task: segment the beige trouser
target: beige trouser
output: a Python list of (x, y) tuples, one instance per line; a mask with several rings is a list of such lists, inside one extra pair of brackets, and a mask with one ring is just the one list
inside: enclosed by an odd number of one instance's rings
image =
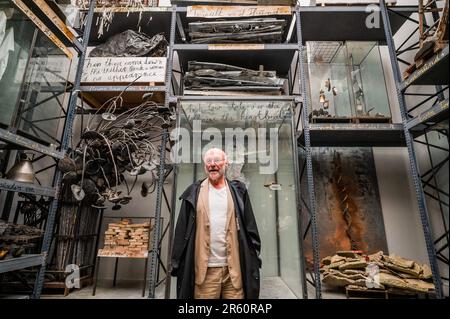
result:
[(232, 284), (230, 275), (227, 266), (222, 267), (208, 267), (204, 282), (200, 285), (195, 284), (194, 298), (197, 299), (244, 299), (244, 293), (242, 288), (238, 289), (234, 288)]

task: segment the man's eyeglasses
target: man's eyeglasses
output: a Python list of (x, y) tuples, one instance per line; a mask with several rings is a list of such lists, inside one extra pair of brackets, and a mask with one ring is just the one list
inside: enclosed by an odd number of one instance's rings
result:
[(217, 164), (223, 162), (224, 160), (225, 159), (215, 158), (213, 159), (208, 159), (204, 162), (209, 165), (213, 163)]

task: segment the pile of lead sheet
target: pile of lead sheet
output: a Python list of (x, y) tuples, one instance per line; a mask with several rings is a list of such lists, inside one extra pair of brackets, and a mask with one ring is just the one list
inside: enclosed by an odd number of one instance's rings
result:
[(188, 66), (188, 72), (186, 72), (184, 79), (184, 95), (252, 95), (256, 94), (279, 95), (282, 93), (284, 84), (286, 79), (276, 77), (276, 71), (267, 71), (263, 70), (263, 66), (260, 66), (260, 70), (253, 70), (225, 64), (205, 62), (189, 61)]
[(221, 21), (211, 21), (193, 22), (189, 23), (189, 35), (191, 39), (191, 43), (197, 44), (212, 43), (237, 43), (241, 42), (264, 43), (277, 43), (282, 42), (282, 38), (286, 24), (285, 20), (273, 18), (250, 18), (246, 19)]

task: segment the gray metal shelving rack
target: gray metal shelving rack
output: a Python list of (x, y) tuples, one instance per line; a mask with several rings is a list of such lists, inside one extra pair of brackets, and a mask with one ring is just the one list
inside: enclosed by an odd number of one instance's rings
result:
[[(292, 16), (295, 16), (295, 41), (281, 44), (266, 44), (263, 50), (254, 51), (262, 62), (271, 63), (268, 52), (272, 51), (276, 57), (285, 50), (297, 53), (297, 63), (292, 82), (292, 86), (300, 84), (300, 96), (283, 96), (277, 98), (291, 100), (298, 106), (299, 116), (295, 125), (297, 129), (293, 132), (298, 140), (299, 165), (296, 174), (301, 185), (302, 178), (306, 178), (307, 189), (297, 192), (299, 214), (307, 214), (309, 219), (301, 236), (303, 240), (311, 233), (313, 250), (313, 270), (307, 270), (305, 256), (301, 256), (303, 297), (308, 299), (308, 283), (314, 287), (316, 299), (322, 297), (320, 273), (319, 268), (320, 264), (319, 241), (316, 219), (316, 204), (311, 151), (311, 147), (326, 146), (334, 146), (405, 147), (407, 143), (405, 127), (402, 123), (387, 124), (383, 123), (342, 124), (338, 123), (309, 123), (308, 103), (306, 86), (301, 84), (306, 82), (306, 68), (303, 60), (304, 42), (309, 41), (343, 41), (347, 40), (362, 41), (378, 41), (389, 45), (392, 39), (391, 30), (398, 31), (408, 17), (413, 13), (417, 12), (417, 7), (409, 6), (395, 6), (389, 8), (389, 12), (384, 14), (386, 22), (380, 28), (367, 29), (365, 25), (367, 16), (371, 13), (366, 6), (348, 6), (304, 7), (298, 6), (292, 9)], [(195, 57), (200, 60), (211, 55), (211, 51), (207, 51), (208, 45), (180, 43), (172, 44), (175, 51), (182, 51), (180, 62), (182, 74), (187, 61)], [(200, 100), (229, 100), (230, 97), (221, 96), (215, 97), (201, 96), (186, 98)], [(233, 53), (243, 51), (221, 51), (230, 59), (246, 59)], [(185, 7), (177, 7), (177, 25), (183, 25), (183, 20), (178, 14), (187, 12)], [(172, 93), (170, 100), (175, 103), (186, 97)], [(239, 98), (243, 100), (264, 100), (270, 98), (264, 96)], [(178, 26), (181, 42), (187, 40), (182, 29)], [(423, 227), (426, 238), (429, 228), (429, 223)], [(435, 256), (430, 255), (430, 264), (435, 263)], [(380, 11), (380, 6), (376, 6), (372, 9)], [(302, 126), (301, 132), (297, 131), (301, 122)], [(443, 106), (436, 104), (435, 109)], [(303, 229), (300, 221), (299, 229)], [(230, 99), (240, 99), (234, 97)], [(410, 121), (410, 125), (415, 122)]]
[[(142, 31), (147, 32), (149, 34), (165, 32), (167, 37), (167, 30), (169, 33), (169, 46), (167, 52), (167, 62), (165, 80), (164, 84), (151, 86), (119, 86), (90, 83), (89, 85), (79, 85), (79, 92), (93, 94), (101, 92), (111, 92), (118, 94), (123, 91), (128, 92), (139, 92), (143, 93), (152, 92), (165, 92), (164, 105), (167, 109), (171, 107), (169, 102), (170, 82), (172, 75), (172, 62), (175, 13), (175, 8), (171, 7), (148, 7), (141, 9), (129, 9), (129, 11), (136, 14), (129, 16), (127, 9), (119, 8), (115, 11), (113, 21), (109, 28), (99, 37), (94, 39), (98, 26), (92, 24), (93, 18), (89, 19), (89, 15), (95, 17), (97, 13), (101, 13), (101, 8), (96, 8), (95, 5), (96, 0), (91, 0), (90, 7), (87, 12), (90, 34), (90, 38), (89, 45), (95, 45), (104, 41), (109, 37), (119, 33), (128, 29), (135, 29), (141, 18), (139, 14), (146, 14), (151, 15), (152, 24), (150, 29), (144, 22)], [(171, 207), (164, 188), (164, 182), (168, 176), (173, 172), (173, 166), (166, 162), (167, 152), (167, 147), (169, 140), (169, 131), (166, 127), (163, 132), (161, 139), (161, 143), (159, 147), (160, 163), (157, 168), (156, 205), (154, 219), (154, 228), (151, 239), (151, 250), (148, 257), (147, 270), (147, 276), (148, 298), (155, 298), (155, 288), (166, 280), (168, 272), (161, 259), (160, 252), (161, 245), (169, 227), (170, 221), (162, 231), (162, 223), (161, 211), (164, 202), (171, 212)], [(84, 54), (78, 65), (77, 70), (81, 74), (84, 64)], [(166, 274), (165, 278), (159, 279), (160, 265)], [(87, 114), (88, 110), (82, 110), (78, 109), (77, 114)]]
[[(318, 146), (407, 146), (416, 193), (431, 266), (436, 289), (437, 297), (443, 297), (441, 282), (436, 261), (436, 253), (431, 235), (430, 224), (412, 142), (413, 136), (427, 126), (428, 121), (439, 121), (448, 117), (448, 100), (441, 100), (431, 108), (412, 118), (408, 118), (405, 106), (403, 93), (406, 87), (414, 84), (401, 81), (392, 35), (399, 29), (412, 13), (417, 12), (417, 7), (407, 7), (399, 6), (387, 8), (382, 0), (379, 7), (382, 15), (382, 28), (366, 29), (364, 24), (368, 13), (365, 6), (295, 7), (290, 15), (296, 19), (294, 40), (287, 43), (266, 45), (265, 49), (256, 51), (267, 60), (271, 53), (283, 55), (287, 52), (298, 55), (296, 69), (290, 80), (290, 87), (306, 83), (305, 61), (303, 61), (304, 42), (309, 41), (371, 40), (388, 44), (402, 116), (402, 124), (358, 124), (346, 125), (335, 123), (314, 124), (309, 123), (308, 104), (306, 85), (301, 85), (300, 96), (296, 95), (290, 90), (290, 95), (276, 98), (282, 100), (292, 100), (297, 106), (299, 116), (293, 132), (299, 144), (294, 143), (294, 151), (298, 146), (299, 162), (296, 173), (300, 184), (305, 175), (307, 190), (301, 193), (297, 186), (298, 209), (301, 214), (308, 214), (310, 220), (301, 235), (303, 239), (311, 232), (313, 247), (313, 267), (310, 280), (307, 278), (306, 263), (303, 255), (301, 262), (303, 273), (302, 282), (304, 298), (308, 297), (308, 282), (315, 287), (315, 298), (321, 298), (321, 285), (319, 269), (320, 256), (316, 219), (316, 206), (311, 148)], [(148, 8), (149, 12), (170, 12), (170, 38), (165, 85), (155, 87), (130, 87), (128, 91), (165, 91), (165, 107), (176, 105), (183, 97), (179, 95), (179, 88), (174, 84), (172, 71), (174, 51), (184, 52), (186, 61), (190, 58), (190, 54), (206, 52), (207, 46), (182, 43), (176, 43), (177, 20), (180, 21), (179, 13), (185, 13), (187, 8), (174, 6), (169, 8), (155, 9)], [(170, 213), (169, 248), (173, 237), (174, 211), (169, 207), (175, 207), (176, 191), (174, 186), (170, 205), (163, 187), (164, 177), (173, 172), (174, 182), (177, 174), (177, 167), (165, 163), (168, 134), (167, 129), (162, 137), (160, 152), (161, 163), (158, 169), (159, 176), (156, 194), (155, 229), (152, 239), (152, 247), (160, 247), (166, 228), (160, 237), (160, 219), (163, 199), (169, 208)], [(70, 103), (62, 151), (66, 150), (79, 92), (122, 91), (125, 87), (109, 86), (80, 86), (80, 79), (88, 42), (75, 46), (82, 49)], [(57, 190), (0, 180), (0, 187), (4, 189), (39, 194), (44, 193), (55, 198), (52, 203), (43, 246), (48, 248), (54, 216), (57, 208)], [(156, 285), (166, 280), (166, 298), (170, 289), (170, 249), (165, 278), (157, 283), (159, 251), (151, 250), (148, 273), (149, 298), (154, 298)], [(55, 153), (52, 148), (34, 144), (33, 140), (15, 136), (0, 130), (0, 137), (12, 143), (60, 158), (63, 153)], [(41, 266), (33, 297), (40, 297), (45, 269), (45, 257), (39, 255), (32, 258), (33, 262)], [(95, 0), (90, 3), (84, 38), (89, 39), (94, 14)], [(421, 74), (414, 82), (421, 83), (434, 77)], [(438, 62), (448, 63), (448, 47)], [(266, 96), (238, 98), (244, 100), (266, 100)], [(240, 51), (221, 51), (236, 57)], [(54, 185), (60, 185), (61, 175), (57, 173)], [(212, 97), (194, 97), (199, 100), (211, 100)], [(214, 97), (215, 100), (229, 100), (230, 97)], [(429, 74), (435, 74), (438, 68), (434, 67)], [(301, 122), (303, 130), (297, 131)], [(24, 260), (21, 267), (29, 262)]]
[[(417, 136), (423, 127), (429, 121), (435, 123), (448, 118), (448, 99), (444, 99), (440, 88), (435, 95), (441, 95), (441, 99), (430, 108), (416, 116), (409, 115), (405, 107), (404, 96), (404, 90), (409, 86), (415, 84), (447, 84), (448, 90), (448, 47), (431, 60), (434, 65), (425, 72), (417, 70), (417, 78), (414, 73), (407, 81), (402, 81), (398, 65), (396, 52), (393, 40), (393, 35), (403, 24), (406, 20), (410, 20), (410, 15), (418, 11), (417, 7), (410, 6), (406, 7), (396, 6), (387, 8), (383, 0), (381, 0), (379, 9), (382, 19), (382, 27), (371, 30), (366, 28), (364, 23), (368, 13), (365, 7), (298, 7), (299, 24), (299, 44), (306, 40), (317, 41), (368, 40), (384, 42), (388, 47), (393, 70), (402, 119), (402, 124), (341, 124), (337, 123), (315, 124), (309, 123), (308, 119), (306, 91), (302, 89), (303, 98), (302, 117), (303, 131), (299, 138), (299, 143), (305, 159), (300, 176), (302, 178), (306, 169), (309, 208), (306, 200), (302, 198), (302, 202), (309, 214), (310, 221), (302, 238), (306, 238), (308, 231), (312, 232), (313, 258), (313, 278), (306, 280), (315, 287), (316, 298), (321, 298), (320, 274), (318, 270), (319, 264), (319, 254), (314, 193), (314, 182), (310, 151), (313, 146), (386, 146), (407, 147), (408, 151), (411, 172), (414, 184), (430, 264), (436, 289), (436, 298), (443, 298), (442, 283), (437, 264), (437, 257), (431, 232), (431, 228), (413, 144), (413, 136)], [(300, 75), (300, 83), (305, 83), (305, 69), (301, 56)], [(327, 21), (319, 31), (315, 27), (317, 21)], [(448, 248), (448, 229), (445, 234), (439, 237), (438, 240), (447, 237)], [(353, 21), (351, 28), (347, 21)]]
[[(177, 43), (171, 42), (172, 50), (177, 52), (180, 66), (180, 87), (173, 82), (170, 98), (170, 102), (176, 104), (182, 101), (290, 101), (295, 105), (300, 104), (300, 98), (298, 94), (298, 82), (295, 76), (299, 65), (297, 56), (299, 51), (298, 36), (296, 8), (292, 8), (290, 14), (277, 16), (287, 18), (287, 27), (283, 36), (283, 43), (277, 43), (265, 44), (257, 48), (232, 46), (226, 49), (212, 50), (209, 44), (188, 44), (184, 29), (187, 25), (186, 6), (174, 6), (175, 15), (172, 21), (172, 28), (178, 32), (173, 38)], [(187, 63), (192, 60), (230, 64), (243, 67), (257, 69), (259, 65), (264, 65), (265, 69), (276, 70), (278, 74), (286, 75), (288, 79), (288, 90), (287, 95), (274, 96), (270, 95), (240, 96), (217, 96), (183, 95), (183, 75), (187, 67)], [(165, 298), (170, 298), (170, 286), (171, 278), (167, 277)], [(169, 247), (171, 246), (174, 229), (174, 224), (170, 227), (169, 242)], [(172, 191), (172, 207), (175, 207), (176, 197), (175, 187)], [(294, 153), (297, 153), (297, 143), (293, 143)], [(171, 211), (171, 221), (174, 221), (175, 212)], [(296, 61), (294, 70), (290, 69), (293, 61)], [(304, 292), (306, 291), (306, 278), (303, 282)], [(177, 175), (177, 166), (175, 166), (174, 181)], [(169, 250), (168, 266), (170, 269), (170, 252)], [(297, 191), (298, 202), (300, 192)], [(180, 116), (177, 123), (179, 127)]]
[[(53, 229), (59, 201), (58, 199), (62, 180), (62, 174), (57, 168), (53, 180), (52, 187), (45, 187), (37, 185), (18, 182), (0, 178), (0, 189), (8, 191), (6, 205), (2, 215), (2, 219), (9, 214), (14, 193), (19, 193), (48, 196), (52, 198), (46, 220), (44, 236), (42, 242), (40, 254), (28, 255), (8, 260), (0, 261), (0, 273), (23, 269), (28, 267), (39, 266), (31, 298), (39, 298), (42, 291), (51, 241), (53, 234)], [(34, 136), (23, 134), (18, 135), (14, 127), (5, 129), (0, 129), (0, 139), (5, 142), (10, 146), (8, 149), (19, 149), (32, 150), (43, 154), (37, 158), (46, 156), (50, 156), (56, 161), (62, 158), (69, 147), (72, 132), (72, 128), (75, 112), (78, 89), (81, 77), (81, 72), (77, 72), (75, 79), (75, 83), (62, 92), (71, 92), (69, 104), (65, 113), (64, 127), (58, 150), (54, 147)], [(57, 38), (65, 44), (74, 48), (76, 53), (81, 55), (80, 61), (83, 61), (88, 40), (90, 26), (92, 21), (92, 14), (88, 16), (87, 25), (81, 38), (75, 38), (68, 42), (61, 30), (46, 16), (44, 11), (41, 11), (33, 1), (22, 1), (31, 11), (33, 16), (44, 22), (46, 27), (52, 31)], [(47, 90), (51, 92), (58, 91), (58, 88), (48, 87)]]
[[(389, 23), (390, 8), (386, 7), (384, 0), (380, 0), (380, 5), (383, 23), (386, 34), (388, 48), (394, 75), (397, 96), (400, 108), (405, 139), (409, 157), (410, 169), (412, 177), (427, 249), (428, 257), (432, 271), (433, 279), (436, 289), (436, 298), (444, 298), (442, 277), (439, 271), (438, 260), (449, 266), (448, 258), (442, 254), (443, 249), (448, 249), (449, 238), (448, 225), (446, 225), (445, 214), (444, 206), (448, 207), (448, 193), (439, 188), (436, 181), (436, 176), (445, 163), (448, 163), (448, 99), (444, 95), (444, 91), (448, 92), (449, 76), (448, 72), (449, 56), (448, 44), (438, 53), (433, 56), (404, 80), (400, 72), (399, 62), (407, 65), (410, 64), (398, 56), (403, 53), (418, 50), (418, 41), (403, 49), (408, 40), (412, 38), (417, 30), (416, 28), (397, 49), (393, 37), (394, 33)], [(431, 228), (429, 209), (425, 194), (429, 199), (438, 201), (441, 218), (444, 228), (444, 233), (433, 240), (433, 232)], [(430, 170), (422, 174), (420, 172), (416, 151), (414, 147), (414, 142), (426, 144), (431, 166)], [(447, 149), (430, 143), (427, 137), (428, 132), (435, 130), (447, 137)], [(447, 153), (447, 157), (440, 164), (434, 165), (430, 149), (432, 147), (437, 148)], [(427, 85), (436, 87), (434, 93), (408, 93), (407, 90), (410, 86)], [(413, 106), (409, 106), (406, 100), (408, 94), (426, 98)], [(435, 10), (432, 14), (432, 21), (433, 25), (439, 18), (439, 13)], [(428, 186), (437, 192), (436, 197), (423, 189)], [(416, 139), (421, 136), (425, 136), (425, 143)], [(402, 17), (414, 23), (419, 22), (411, 18)], [(431, 1), (431, 5), (436, 9), (436, 1)], [(426, 102), (433, 100), (432, 105), (427, 107)], [(440, 123), (444, 123), (446, 119), (447, 123), (440, 127), (435, 127)], [(428, 181), (434, 178), (434, 185)], [(443, 240), (444, 242), (441, 247), (437, 247)], [(418, 7), (414, 7), (417, 13)]]

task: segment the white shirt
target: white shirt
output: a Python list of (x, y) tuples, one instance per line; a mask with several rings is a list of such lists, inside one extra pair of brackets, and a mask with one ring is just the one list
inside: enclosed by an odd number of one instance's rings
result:
[(209, 204), (210, 236), (210, 255), (208, 263), (208, 267), (219, 267), (227, 265), (226, 236), (227, 210), (227, 190), (226, 186), (220, 189), (216, 189), (213, 185), (209, 184)]

